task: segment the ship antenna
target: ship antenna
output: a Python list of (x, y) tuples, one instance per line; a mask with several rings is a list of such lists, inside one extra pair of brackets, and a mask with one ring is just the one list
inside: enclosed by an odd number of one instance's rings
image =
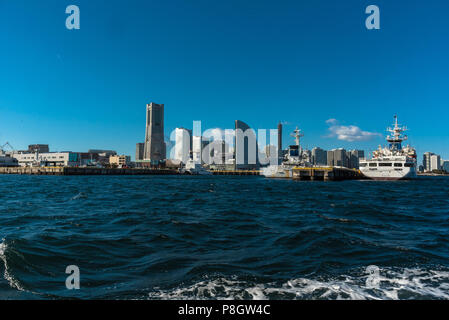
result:
[(304, 136), (304, 133), (303, 135), (301, 131), (297, 126), (296, 128), (291, 135), (291, 136), (295, 138), (296, 145), (299, 146), (300, 146), (300, 138)]

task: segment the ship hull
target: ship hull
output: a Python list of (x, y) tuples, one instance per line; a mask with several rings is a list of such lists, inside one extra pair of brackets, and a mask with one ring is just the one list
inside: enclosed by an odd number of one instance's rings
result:
[(400, 170), (368, 170), (370, 169), (361, 170), (362, 174), (367, 178), (372, 180), (385, 181), (408, 180), (417, 178), (417, 176), (415, 167), (408, 168), (403, 168)]

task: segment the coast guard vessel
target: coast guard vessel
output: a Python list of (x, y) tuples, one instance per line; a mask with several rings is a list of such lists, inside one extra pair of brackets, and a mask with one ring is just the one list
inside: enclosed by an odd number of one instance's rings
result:
[(389, 144), (388, 147), (382, 148), (380, 145), (377, 150), (373, 151), (373, 155), (371, 159), (360, 159), (360, 171), (367, 177), (374, 180), (390, 180), (411, 179), (416, 178), (417, 174), (416, 175), (417, 158), (415, 149), (407, 145), (406, 147), (402, 147), (402, 142), (408, 139), (408, 137), (402, 133), (408, 130), (406, 127), (400, 127), (398, 124), (398, 119), (396, 115), (394, 116), (395, 122), (393, 128), (388, 128), (387, 131), (391, 133), (386, 139)]
[(290, 145), (287, 152), (280, 165), (271, 165), (267, 167), (261, 169), (261, 175), (270, 178), (292, 178), (292, 169), (295, 167), (301, 166), (303, 167), (311, 165), (310, 160), (310, 156), (308, 152), (301, 147), (300, 142), (300, 138), (304, 136), (301, 130), (297, 127), (296, 128), (291, 135), (291, 136), (295, 138), (295, 145)]

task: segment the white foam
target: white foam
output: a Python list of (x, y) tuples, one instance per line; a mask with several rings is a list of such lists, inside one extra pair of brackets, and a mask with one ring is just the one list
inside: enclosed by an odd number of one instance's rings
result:
[(359, 300), (372, 299), (377, 300), (390, 299), (395, 300), (403, 298), (410, 299), (422, 298), (449, 299), (449, 272), (443, 271), (417, 269), (403, 269), (397, 270), (390, 268), (380, 268), (375, 282), (378, 286), (372, 287), (366, 283), (369, 275), (363, 273), (357, 276), (344, 276), (328, 280), (300, 278), (290, 280), (280, 285), (275, 283), (259, 284), (254, 284), (239, 280), (235, 277), (227, 278), (220, 277), (211, 280), (207, 279), (185, 287), (180, 287), (170, 290), (156, 290), (149, 294), (149, 299), (252, 299), (256, 300), (277, 299), (338, 299)]
[(2, 260), (4, 264), (4, 277), (12, 288), (21, 291), (25, 291), (25, 290), (18, 280), (13, 277), (10, 273), (9, 267), (7, 261), (5, 253), (6, 253), (7, 248), (7, 244), (5, 243), (5, 239), (2, 239), (2, 241), (0, 244), (0, 260)]

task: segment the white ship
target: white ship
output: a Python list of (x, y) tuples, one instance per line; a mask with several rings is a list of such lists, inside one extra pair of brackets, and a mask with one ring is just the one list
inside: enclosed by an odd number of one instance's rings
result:
[(300, 144), (300, 138), (305, 136), (297, 126), (291, 135), (295, 138), (295, 145), (290, 145), (286, 155), (283, 159), (282, 164), (278, 165), (271, 165), (267, 167), (261, 169), (261, 175), (270, 178), (288, 178), (292, 177), (292, 168), (299, 166), (310, 166), (310, 157), (309, 153), (302, 148)]
[(382, 148), (379, 146), (377, 150), (373, 151), (372, 159), (360, 159), (360, 171), (367, 177), (374, 180), (390, 180), (411, 179), (416, 178), (417, 174), (416, 175), (417, 158), (415, 149), (408, 145), (403, 148), (401, 143), (407, 139), (407, 136), (402, 133), (408, 130), (406, 127), (400, 127), (398, 124), (398, 119), (396, 115), (395, 118), (394, 128), (389, 128), (386, 130), (392, 134), (386, 137), (389, 144), (388, 147)]

